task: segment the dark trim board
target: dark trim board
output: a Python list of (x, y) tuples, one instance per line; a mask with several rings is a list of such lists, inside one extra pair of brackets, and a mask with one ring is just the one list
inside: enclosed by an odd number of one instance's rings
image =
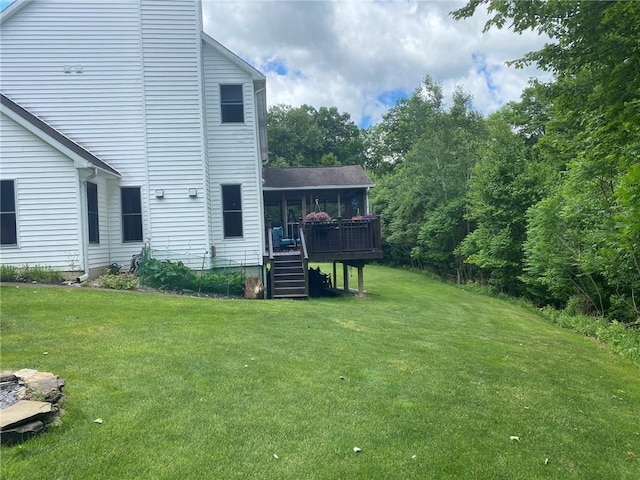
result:
[(382, 251), (372, 251), (370, 252), (358, 252), (356, 257), (353, 253), (346, 252), (326, 253), (317, 253), (309, 254), (309, 261), (314, 262), (332, 262), (334, 261), (347, 264), (353, 266), (363, 265), (366, 261), (383, 259), (383, 255)]

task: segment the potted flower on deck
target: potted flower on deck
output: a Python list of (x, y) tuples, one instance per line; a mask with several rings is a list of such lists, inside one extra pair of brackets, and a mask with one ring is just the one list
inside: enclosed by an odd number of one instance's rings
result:
[(325, 211), (322, 211), (318, 212), (311, 212), (305, 216), (305, 222), (314, 223), (326, 222), (331, 220), (331, 218), (328, 213), (324, 212)]
[(327, 241), (336, 242), (333, 238), (334, 234), (329, 234), (329, 230), (335, 229), (336, 227), (329, 214), (323, 211), (318, 211), (314, 212), (311, 212), (305, 216), (304, 223), (304, 230), (308, 248), (311, 251), (322, 249), (325, 250)]

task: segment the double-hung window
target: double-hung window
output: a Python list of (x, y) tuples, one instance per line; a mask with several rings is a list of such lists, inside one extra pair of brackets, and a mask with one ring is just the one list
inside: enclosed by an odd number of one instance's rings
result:
[(121, 187), (121, 204), (122, 218), (123, 242), (141, 242), (143, 238), (142, 213), (140, 187)]
[(87, 203), (88, 231), (89, 243), (99, 243), (99, 224), (98, 201), (98, 188), (97, 184), (90, 182), (86, 182)]
[(235, 84), (233, 85), (220, 85), (221, 107), (221, 117), (222, 123), (244, 123), (243, 88), (242, 84)]
[(0, 245), (17, 245), (17, 220), (15, 194), (15, 185), (14, 180), (0, 180)]
[(226, 238), (243, 237), (241, 193), (241, 185), (222, 185), (223, 220), (224, 236)]

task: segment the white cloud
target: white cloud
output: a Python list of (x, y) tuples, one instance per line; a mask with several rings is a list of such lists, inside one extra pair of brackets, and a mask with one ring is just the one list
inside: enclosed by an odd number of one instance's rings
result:
[(376, 123), (390, 106), (379, 97), (385, 92), (393, 92), (385, 96), (394, 99), (401, 90), (410, 95), (426, 75), (441, 83), (448, 97), (457, 85), (474, 96), (474, 105), (485, 114), (491, 113), (508, 101), (517, 99), (531, 76), (540, 75), (534, 68), (520, 70), (505, 66), (505, 62), (542, 46), (543, 40), (534, 34), (517, 35), (512, 32), (492, 30), (485, 34), (481, 33), (487, 15), (456, 22), (448, 14), (466, 2), (430, 1), (279, 1), (203, 0), (204, 31), (267, 74), (268, 105), (283, 103), (291, 105), (336, 106), (340, 111), (348, 112), (357, 124), (368, 118)]

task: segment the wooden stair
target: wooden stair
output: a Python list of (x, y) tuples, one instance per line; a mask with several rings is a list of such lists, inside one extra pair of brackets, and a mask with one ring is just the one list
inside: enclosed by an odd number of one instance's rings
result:
[(308, 298), (308, 291), (306, 283), (305, 266), (303, 262), (299, 256), (292, 256), (275, 256), (271, 264), (272, 272), (272, 298), (295, 298), (304, 299)]

